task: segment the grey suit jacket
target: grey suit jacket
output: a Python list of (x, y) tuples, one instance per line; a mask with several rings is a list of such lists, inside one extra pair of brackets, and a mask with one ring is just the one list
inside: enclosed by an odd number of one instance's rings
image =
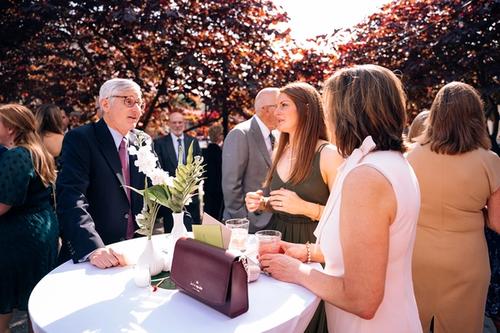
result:
[(250, 221), (250, 233), (266, 228), (273, 213), (266, 212), (262, 213), (250, 213), (246, 210), (245, 199), (246, 192), (255, 191), (262, 189), (267, 196), (270, 189), (261, 187), (264, 181), (271, 164), (271, 159), (264, 140), (261, 130), (255, 117), (252, 118), (239, 124), (229, 133), (224, 141), (222, 159), (222, 185), (225, 207), (223, 215), (224, 219), (247, 217)]

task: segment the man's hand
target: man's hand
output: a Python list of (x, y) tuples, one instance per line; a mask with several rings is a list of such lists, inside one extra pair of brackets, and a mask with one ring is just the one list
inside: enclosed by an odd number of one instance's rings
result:
[(125, 265), (125, 260), (122, 254), (117, 253), (113, 249), (109, 248), (98, 248), (91, 253), (89, 257), (90, 263), (99, 268), (104, 269), (106, 268)]

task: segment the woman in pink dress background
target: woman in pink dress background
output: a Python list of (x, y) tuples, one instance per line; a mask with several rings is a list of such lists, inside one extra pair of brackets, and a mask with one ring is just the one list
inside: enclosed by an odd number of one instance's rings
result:
[[(303, 285), (326, 301), (329, 333), (398, 332), (412, 333), (422, 332), (412, 284), (411, 263), (420, 203), (420, 195), (417, 181), (413, 171), (403, 155), (405, 150), (402, 135), (406, 123), (405, 96), (400, 80), (388, 69), (373, 64), (339, 70), (325, 83), (325, 115), (331, 138), (346, 161), (339, 167), (335, 184), (315, 233), (317, 240), (317, 245), (282, 243), (285, 254), (268, 254), (261, 257), (261, 264), (267, 272), (277, 279)], [(315, 270), (303, 262), (316, 261), (325, 263), (324, 271)]]

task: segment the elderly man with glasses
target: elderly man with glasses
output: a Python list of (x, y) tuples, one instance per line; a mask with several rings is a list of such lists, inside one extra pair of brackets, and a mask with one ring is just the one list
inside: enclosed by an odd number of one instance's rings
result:
[(134, 218), (142, 210), (142, 197), (124, 186), (129, 185), (138, 189), (144, 188), (144, 175), (140, 174), (134, 163), (136, 157), (128, 154), (128, 146), (136, 141), (139, 131), (135, 127), (143, 112), (144, 104), (140, 87), (132, 80), (115, 78), (105, 82), (100, 89), (98, 102), (101, 118), (98, 122), (85, 125), (68, 132), (64, 139), (61, 158), (62, 169), (58, 177), (56, 186), (57, 198), (57, 214), (61, 227), (63, 243), (60, 256), (61, 261), (71, 257), (75, 263), (89, 260), (94, 265), (100, 268), (114, 267), (120, 264), (121, 256), (104, 245), (133, 237), (137, 225)]

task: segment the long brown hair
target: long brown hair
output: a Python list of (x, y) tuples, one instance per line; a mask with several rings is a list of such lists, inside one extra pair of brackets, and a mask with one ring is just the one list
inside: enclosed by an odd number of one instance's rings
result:
[(440, 89), (435, 98), (431, 107), (428, 125), (423, 142), (425, 144), (430, 142), (430, 148), (433, 152), (451, 155), (464, 153), (479, 148), (489, 149), (491, 144), (486, 127), (486, 122), (483, 110), (483, 103), (479, 95), (475, 89), (467, 84), (459, 82), (451, 82)]
[(403, 141), (403, 131), (406, 123), (405, 94), (401, 82), (396, 75), (386, 68), (376, 65), (360, 65), (349, 68), (345, 68), (338, 71), (325, 83), (324, 99), (325, 103), (325, 112), (331, 140), (334, 140), (340, 154), (344, 157), (348, 157), (355, 149), (359, 147), (367, 136), (371, 136), (376, 144), (376, 150), (391, 150), (404, 152), (406, 148)]
[[(292, 100), (296, 107), (298, 115), (298, 125), (294, 139), (296, 141), (291, 143), (296, 150), (296, 158), (288, 181), (295, 185), (299, 183), (308, 177), (312, 170), (313, 160), (318, 140), (327, 140), (327, 136), (321, 99), (320, 95), (314, 87), (306, 83), (300, 82), (296, 82), (287, 85), (280, 89), (280, 93), (286, 94)], [(265, 186), (269, 186), (273, 174), (277, 167), (279, 161), (283, 155), (286, 147), (290, 140), (288, 133), (281, 133), (275, 157), (272, 164), (265, 181)]]
[(64, 134), (63, 126), (62, 111), (57, 105), (53, 104), (43, 104), (38, 107), (35, 111), (35, 115), (37, 123), (37, 129), (38, 133), (42, 136), (48, 132), (60, 134)]
[(30, 153), (34, 165), (34, 169), (40, 177), (44, 185), (47, 186), (55, 181), (56, 175), (55, 163), (53, 158), (43, 146), (40, 136), (36, 131), (35, 123), (35, 118), (32, 112), (27, 108), (18, 104), (9, 104), (0, 106), (0, 119), (5, 127), (13, 129), (15, 133), (14, 143), (16, 146), (25, 147)]

